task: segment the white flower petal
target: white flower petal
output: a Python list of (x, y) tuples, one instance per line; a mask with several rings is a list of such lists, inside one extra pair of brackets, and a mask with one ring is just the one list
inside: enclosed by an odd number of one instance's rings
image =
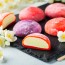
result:
[(11, 34), (13, 36), (16, 34), (12, 31), (9, 31), (9, 30), (4, 33), (6, 34)]
[(11, 41), (14, 42), (17, 40), (17, 37), (14, 37), (14, 40)]
[(58, 38), (59, 42), (65, 42), (65, 39)]
[(13, 31), (7, 30), (5, 32), (5, 39), (10, 42), (13, 42), (17, 40), (18, 39), (14, 36), (15, 34)]
[(6, 40), (10, 42), (13, 40), (7, 37), (5, 37)]
[(10, 46), (10, 42), (9, 41), (5, 41), (5, 45), (8, 46)]
[(5, 34), (5, 39), (9, 41), (12, 41), (14, 36), (14, 34), (10, 31), (6, 31)]
[(14, 41), (18, 40), (17, 39), (17, 37), (14, 37)]
[(3, 30), (1, 28), (0, 30), (0, 34), (2, 34)]
[(2, 61), (4, 56), (3, 55), (3, 50), (0, 46), (0, 63)]
[(61, 42), (65, 42), (65, 31), (63, 32), (64, 31), (60, 31), (57, 33), (58, 39), (58, 41)]
[(64, 33), (61, 31), (59, 31), (57, 34), (58, 38), (59, 37)]
[(4, 47), (5, 40), (4, 36), (0, 36), (0, 46), (3, 47)]
[(5, 33), (2, 29), (1, 34), (3, 37), (5, 34)]

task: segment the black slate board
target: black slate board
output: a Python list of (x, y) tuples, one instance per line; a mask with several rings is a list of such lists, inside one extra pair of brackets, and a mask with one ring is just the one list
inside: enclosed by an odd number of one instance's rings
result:
[[(59, 57), (60, 56), (64, 55), (65, 53), (65, 43), (59, 43), (57, 39), (57, 37), (51, 36), (45, 33), (44, 28), (44, 26), (48, 19), (49, 20), (51, 18), (47, 17), (46, 17), (44, 21), (43, 19), (40, 23), (42, 27), (43, 31), (42, 29), (42, 34), (44, 34), (48, 36), (51, 42), (52, 48), (50, 51), (43, 51), (30, 49), (24, 48), (21, 44), (21, 42), (23, 38), (19, 38), (18, 36), (18, 40), (15, 42), (11, 44), (11, 46), (17, 48), (22, 51), (28, 54), (41, 60), (46, 62), (50, 62), (50, 61), (55, 59)], [(48, 5), (50, 4), (45, 4), (45, 5), (38, 7), (44, 10), (47, 5)], [(17, 19), (16, 22), (18, 22), (19, 21), (18, 16), (19, 15), (16, 15)], [(12, 29), (14, 25), (13, 25), (9, 27), (8, 28), (8, 29)]]

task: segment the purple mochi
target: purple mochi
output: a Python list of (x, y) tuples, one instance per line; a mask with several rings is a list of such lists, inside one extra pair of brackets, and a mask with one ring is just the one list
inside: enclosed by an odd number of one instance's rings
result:
[(40, 24), (35, 21), (31, 20), (22, 20), (18, 22), (14, 25), (13, 30), (15, 32), (16, 36), (21, 37), (23, 37), (29, 34), (34, 33), (41, 33), (42, 29)]

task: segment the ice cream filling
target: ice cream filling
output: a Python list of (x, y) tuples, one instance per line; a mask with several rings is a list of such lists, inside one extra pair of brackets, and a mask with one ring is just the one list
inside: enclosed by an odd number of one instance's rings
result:
[(5, 28), (13, 22), (14, 22), (15, 18), (13, 14), (12, 14), (8, 15), (8, 16), (4, 18), (2, 25), (3, 30)]
[(44, 40), (40, 38), (32, 37), (27, 37), (24, 41), (23, 43), (26, 45), (31, 46), (42, 48), (48, 48), (48, 43)]

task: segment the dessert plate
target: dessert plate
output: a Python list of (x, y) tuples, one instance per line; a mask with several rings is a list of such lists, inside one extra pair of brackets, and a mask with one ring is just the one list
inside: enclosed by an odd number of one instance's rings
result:
[[(49, 62), (55, 59), (55, 60), (59, 57), (65, 54), (65, 43), (60, 43), (57, 38), (57, 37), (52, 36), (45, 33), (44, 28), (45, 23), (51, 18), (47, 17), (39, 23), (41, 24), (43, 31), (42, 29), (42, 34), (44, 34), (48, 36), (51, 42), (52, 49), (49, 51), (43, 51), (30, 49), (24, 48), (21, 43), (21, 42), (23, 38), (18, 37), (17, 41), (13, 43), (11, 43), (11, 46), (17, 48), (22, 51), (34, 57), (36, 57), (36, 58), (46, 62)], [(44, 10), (46, 7), (47, 6), (50, 4), (46, 4), (39, 7), (40, 8)], [(14, 25), (11, 26), (6, 29), (12, 30), (12, 29)], [(16, 22), (19, 21), (18, 17), (18, 13), (16, 16), (17, 17), (16, 20), (17, 18)]]

